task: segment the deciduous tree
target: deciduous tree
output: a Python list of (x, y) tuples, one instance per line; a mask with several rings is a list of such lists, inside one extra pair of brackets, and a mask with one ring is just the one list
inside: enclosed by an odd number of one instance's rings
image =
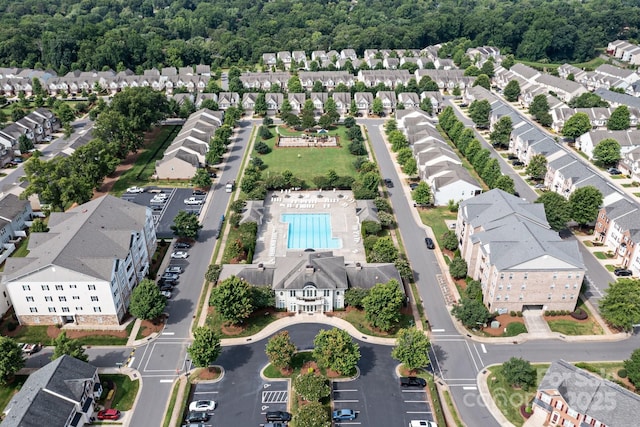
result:
[(556, 192), (548, 191), (541, 195), (534, 203), (543, 203), (546, 217), (552, 229), (559, 230), (566, 228), (566, 224), (571, 218), (570, 208), (569, 203), (566, 198)]
[(454, 257), (449, 266), (449, 271), (454, 279), (458, 279), (465, 278), (467, 274), (467, 265), (466, 261), (462, 258), (458, 256), (459, 257)]
[(431, 344), (429, 339), (424, 332), (414, 327), (400, 330), (397, 335), (396, 344), (392, 351), (391, 356), (404, 365), (404, 367), (411, 371), (428, 366), (430, 363), (429, 353)]
[(493, 130), (490, 134), (490, 140), (493, 146), (500, 149), (505, 149), (509, 147), (510, 136), (513, 129), (513, 124), (510, 116), (503, 116), (496, 123)]
[(490, 78), (485, 74), (480, 74), (475, 80), (473, 84), (473, 86), (479, 86), (483, 87), (488, 90), (490, 90), (491, 85)]
[(186, 211), (180, 211), (174, 219), (174, 223), (170, 227), (174, 234), (177, 238), (193, 239), (197, 238), (200, 230), (203, 226), (199, 222), (197, 216), (190, 213)]
[(470, 328), (477, 328), (487, 323), (491, 317), (491, 315), (486, 307), (481, 300), (471, 299), (464, 296), (459, 303), (454, 305), (451, 311), (451, 313), (467, 327)]
[(612, 327), (626, 331), (632, 330), (633, 325), (640, 324), (640, 280), (636, 279), (622, 278), (615, 282), (610, 284), (604, 291), (604, 297), (599, 301), (598, 306), (603, 317)]
[(574, 139), (589, 131), (592, 127), (590, 120), (587, 114), (579, 112), (573, 115), (566, 121), (562, 129), (563, 136)]
[(506, 381), (513, 386), (521, 387), (526, 390), (536, 385), (536, 372), (529, 362), (520, 358), (513, 357), (502, 365), (502, 373)]
[(294, 388), (297, 394), (305, 400), (311, 402), (317, 402), (320, 400), (329, 396), (331, 392), (331, 390), (328, 379), (325, 376), (317, 374), (314, 372), (308, 372), (298, 376), (294, 381)]
[(526, 172), (532, 179), (537, 180), (543, 180), (547, 172), (547, 160), (545, 156), (541, 154), (537, 154), (530, 158), (529, 163), (526, 168)]
[(411, 193), (412, 197), (416, 204), (421, 205), (429, 205), (431, 201), (431, 192), (430, 187), (428, 183), (424, 181), (420, 181), (416, 187)]
[(221, 352), (221, 346), (220, 339), (214, 331), (206, 327), (197, 327), (194, 331), (194, 339), (191, 345), (186, 349), (194, 365), (203, 368), (208, 367), (216, 361)]
[(286, 369), (290, 367), (295, 353), (297, 349), (295, 345), (292, 341), (288, 332), (289, 331), (281, 331), (271, 337), (267, 343), (265, 350), (271, 364), (280, 369)]
[(333, 328), (334, 329), (320, 331), (314, 340), (314, 345), (313, 356), (320, 367), (330, 369), (344, 375), (352, 374), (360, 358), (360, 353), (359, 346), (352, 340), (350, 335), (344, 330)]
[(195, 187), (200, 188), (207, 188), (211, 187), (212, 182), (211, 178), (206, 170), (202, 168), (198, 168), (194, 176), (191, 180), (191, 182)]
[(364, 299), (363, 304), (366, 314), (366, 319), (375, 327), (383, 331), (388, 331), (394, 327), (400, 321), (400, 311), (405, 297), (397, 280), (393, 279), (384, 284), (380, 283), (375, 285)]
[(65, 331), (62, 331), (60, 335), (53, 340), (54, 350), (50, 360), (54, 360), (64, 355), (70, 356), (82, 361), (87, 362), (88, 360), (88, 356), (85, 352), (85, 350), (79, 340), (68, 338)]
[(213, 289), (211, 296), (211, 303), (224, 320), (234, 324), (241, 323), (250, 316), (254, 309), (251, 286), (247, 282), (236, 276), (231, 276), (223, 281)]
[(474, 100), (469, 107), (469, 114), (476, 127), (485, 129), (489, 127), (489, 117), (491, 110), (491, 106), (488, 100)]
[(596, 220), (598, 213), (603, 201), (603, 195), (596, 187), (590, 186), (586, 186), (577, 189), (570, 195), (569, 200), (570, 211), (572, 219), (582, 226), (587, 224)]
[(320, 402), (311, 402), (307, 404), (300, 406), (294, 417), (295, 425), (301, 427), (331, 427), (331, 422), (327, 410)]
[(513, 180), (510, 176), (505, 175), (501, 175), (495, 182), (494, 184), (494, 188), (500, 189), (510, 194), (514, 194), (515, 192), (515, 186)]
[(529, 113), (533, 116), (535, 120), (539, 122), (546, 121), (546, 118), (549, 114), (549, 106), (546, 94), (540, 94), (535, 96), (532, 102), (529, 107)]
[(157, 285), (152, 281), (144, 278), (132, 292), (129, 307), (129, 312), (134, 316), (140, 319), (147, 320), (155, 319), (163, 313), (166, 306), (166, 298), (161, 294)]
[(372, 250), (369, 255), (370, 262), (385, 263), (395, 262), (398, 256), (398, 251), (390, 237), (383, 237), (378, 239), (374, 245)]
[(620, 161), (621, 157), (621, 148), (619, 143), (614, 139), (610, 138), (606, 138), (598, 143), (593, 150), (593, 156), (596, 163), (605, 166), (609, 166), (616, 165)]
[(503, 92), (505, 97), (509, 102), (513, 102), (517, 101), (521, 93), (521, 89), (518, 80), (510, 80), (507, 84)]
[(21, 369), (25, 366), (25, 362), (22, 351), (19, 345), (11, 338), (3, 336), (0, 336), (0, 384), (5, 384)]
[(629, 359), (624, 361), (624, 368), (627, 372), (627, 375), (630, 381), (635, 385), (640, 385), (640, 349), (634, 350)]

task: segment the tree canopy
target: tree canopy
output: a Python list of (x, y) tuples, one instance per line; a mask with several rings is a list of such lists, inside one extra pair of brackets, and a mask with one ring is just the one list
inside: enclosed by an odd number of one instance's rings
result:
[(609, 166), (616, 165), (621, 158), (621, 146), (615, 139), (611, 138), (606, 138), (601, 141), (594, 147), (593, 152), (593, 156), (596, 163), (603, 166)]
[(536, 372), (535, 368), (531, 366), (530, 362), (520, 358), (513, 357), (502, 365), (502, 374), (507, 382), (513, 386), (521, 387), (526, 390), (536, 385)]
[(489, 128), (489, 117), (491, 110), (491, 106), (488, 100), (474, 100), (469, 107), (469, 113), (470, 117), (474, 123), (478, 128)]
[(518, 81), (516, 80), (509, 81), (504, 89), (503, 93), (508, 102), (516, 102), (521, 93), (521, 89)]
[(603, 201), (603, 195), (598, 189), (592, 186), (586, 186), (577, 189), (570, 195), (569, 200), (570, 210), (572, 219), (581, 225), (585, 225), (596, 220), (600, 207)]
[(625, 130), (630, 128), (630, 111), (626, 105), (619, 105), (613, 112), (607, 122), (607, 128), (610, 130)]
[(198, 237), (199, 231), (203, 226), (199, 222), (198, 217), (189, 212), (185, 211), (180, 211), (174, 219), (174, 223), (170, 227), (173, 231), (176, 236), (180, 238), (194, 239)]
[(13, 376), (17, 372), (25, 366), (25, 362), (22, 350), (18, 344), (11, 338), (3, 336), (0, 336), (0, 384), (6, 384)]
[(50, 360), (54, 360), (64, 355), (67, 355), (86, 362), (88, 361), (88, 357), (80, 341), (76, 339), (72, 339), (67, 336), (64, 330), (58, 337), (53, 340), (54, 350)]
[(571, 215), (569, 203), (562, 195), (552, 191), (548, 191), (541, 195), (534, 203), (543, 203), (546, 217), (552, 229), (559, 230), (566, 228), (567, 222), (571, 219)]
[(166, 299), (161, 293), (154, 281), (144, 278), (132, 292), (129, 308), (129, 312), (134, 316), (140, 319), (148, 320), (156, 318), (162, 314), (166, 306)]
[(267, 343), (265, 350), (271, 364), (278, 368), (283, 369), (290, 368), (294, 353), (298, 350), (292, 341), (288, 332), (289, 331), (281, 331), (272, 336)]
[(539, 180), (543, 180), (547, 172), (547, 160), (545, 156), (541, 154), (536, 154), (530, 159), (529, 163), (526, 168), (526, 172), (532, 179)]
[(414, 327), (406, 329), (399, 329), (395, 347), (392, 350), (391, 356), (403, 364), (407, 369), (412, 370), (426, 366), (430, 364), (429, 352), (431, 344), (429, 339), (424, 332)]
[(604, 291), (604, 296), (599, 302), (599, 309), (604, 319), (613, 327), (627, 331), (631, 330), (633, 325), (640, 324), (640, 280), (636, 279), (622, 278), (615, 282), (610, 284)]
[(194, 331), (194, 340), (191, 345), (186, 349), (193, 363), (197, 367), (209, 367), (219, 357), (221, 350), (220, 340), (214, 331), (206, 327), (197, 327)]
[(223, 281), (213, 289), (211, 296), (211, 302), (223, 319), (233, 324), (241, 323), (245, 319), (253, 312), (254, 308), (252, 294), (251, 285), (237, 276), (231, 276)]
[(388, 282), (383, 284), (376, 284), (370, 291), (363, 301), (363, 306), (366, 313), (366, 318), (373, 326), (378, 328), (383, 331), (388, 331), (394, 327), (400, 321), (400, 311), (405, 297), (400, 284), (397, 280), (393, 279)]
[(579, 112), (575, 114), (568, 119), (565, 123), (562, 129), (562, 135), (574, 139), (591, 130), (592, 126), (589, 118), (587, 114)]
[(352, 339), (348, 332), (334, 327), (333, 329), (320, 331), (314, 340), (314, 345), (313, 356), (320, 367), (329, 369), (342, 374), (349, 374), (353, 373), (357, 364), (360, 359), (360, 352), (359, 347)]

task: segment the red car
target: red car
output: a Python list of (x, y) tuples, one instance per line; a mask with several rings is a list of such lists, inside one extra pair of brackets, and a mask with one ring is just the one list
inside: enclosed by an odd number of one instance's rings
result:
[(98, 412), (97, 416), (98, 420), (116, 420), (120, 418), (121, 413), (119, 410), (113, 409), (105, 409), (107, 410), (102, 410)]

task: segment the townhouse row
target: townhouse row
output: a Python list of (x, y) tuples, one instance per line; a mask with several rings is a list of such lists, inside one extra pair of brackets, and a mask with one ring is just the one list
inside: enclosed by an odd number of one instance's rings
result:
[(26, 138), (36, 144), (52, 140), (52, 133), (59, 129), (60, 125), (59, 121), (50, 110), (43, 108), (38, 108), (22, 118), (0, 130), (0, 168), (9, 163), (17, 156), (21, 155), (20, 146), (20, 142), (21, 138)]

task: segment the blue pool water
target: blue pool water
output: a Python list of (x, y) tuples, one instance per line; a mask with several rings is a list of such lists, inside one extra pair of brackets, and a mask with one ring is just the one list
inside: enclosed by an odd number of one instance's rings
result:
[(281, 214), (281, 221), (288, 224), (288, 228), (287, 249), (305, 249), (309, 248), (320, 249), (334, 249), (342, 247), (340, 239), (331, 237), (331, 233), (330, 214), (325, 213), (323, 214)]

